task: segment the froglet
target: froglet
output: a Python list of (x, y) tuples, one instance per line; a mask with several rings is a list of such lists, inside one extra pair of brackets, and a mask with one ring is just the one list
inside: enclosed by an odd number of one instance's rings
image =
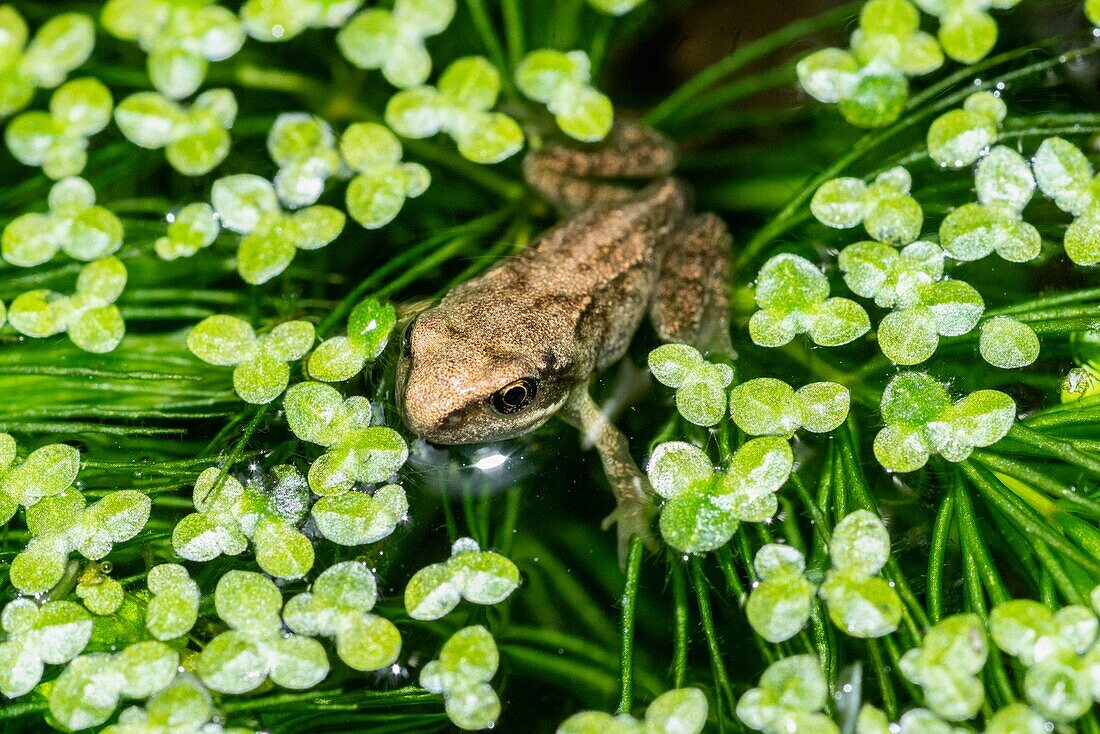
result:
[[(618, 506), (609, 520), (618, 523), (620, 557), (633, 534), (650, 542), (651, 487), (630, 453), (627, 440), (588, 395), (591, 377), (621, 359), (647, 311), (660, 339), (730, 353), (728, 311), (730, 238), (723, 222), (715, 216), (691, 214), (689, 189), (670, 174), (676, 162), (671, 143), (641, 126), (618, 124), (602, 147), (582, 150), (555, 146), (528, 155), (523, 168), (528, 183), (566, 216), (563, 222), (541, 235), (518, 257), (506, 259), (483, 274), (456, 287), (407, 325), (397, 371), (397, 405), (407, 428), (433, 444), (460, 444), (498, 441), (529, 432), (555, 416), (580, 429), (586, 445), (597, 448)], [(653, 180), (640, 191), (623, 185), (622, 181)]]

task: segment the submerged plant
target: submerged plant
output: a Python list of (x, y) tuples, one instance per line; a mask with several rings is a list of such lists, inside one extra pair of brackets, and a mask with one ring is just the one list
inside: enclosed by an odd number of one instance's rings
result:
[[(0, 585), (0, 729), (17, 733), (56, 729), (128, 734), (488, 730), (570, 734), (698, 734), (737, 731), (813, 734), (1035, 734), (1100, 731), (1100, 442), (1100, 205), (1094, 156), (1100, 120), (1089, 95), (1100, 5), (1092, 0), (865, 0), (805, 17), (774, 4), (405, 0), (114, 0), (98, 5), (58, 0), (0, 5), (0, 126), (5, 140), (0, 213)], [(531, 257), (552, 268), (503, 284), (487, 307), (468, 283), (500, 283), (499, 262), (520, 274)], [(621, 545), (598, 529), (602, 518), (640, 532)], [(521, 328), (502, 328), (500, 316), (536, 300)], [(415, 409), (435, 422), (417, 437), (400, 419)], [(437, 371), (432, 390), (411, 389), (415, 369)], [(551, 417), (586, 426), (579, 446)]]

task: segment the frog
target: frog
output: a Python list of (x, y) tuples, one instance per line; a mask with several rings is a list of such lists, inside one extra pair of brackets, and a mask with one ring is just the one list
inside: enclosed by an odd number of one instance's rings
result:
[(589, 394), (593, 379), (622, 359), (647, 314), (660, 341), (691, 344), (705, 352), (732, 356), (729, 323), (731, 236), (719, 216), (693, 213), (691, 188), (673, 174), (678, 159), (673, 144), (659, 133), (638, 124), (616, 123), (604, 144), (594, 147), (551, 145), (527, 154), (521, 168), (530, 188), (560, 212), (560, 222), (533, 240), (520, 254), (451, 289), (439, 301), (416, 314), (405, 327), (396, 372), (396, 407), (406, 427), (430, 444), (453, 445), (501, 441), (529, 433), (556, 416), (580, 431), (584, 447), (597, 450), (617, 506), (603, 525), (617, 524), (620, 562), (635, 535), (652, 549), (653, 489), (631, 453), (628, 438)]

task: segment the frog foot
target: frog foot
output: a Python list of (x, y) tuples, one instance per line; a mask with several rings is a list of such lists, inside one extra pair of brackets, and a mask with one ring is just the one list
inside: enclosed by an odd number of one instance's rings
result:
[(659, 548), (658, 541), (652, 530), (652, 520), (655, 513), (652, 503), (647, 500), (628, 498), (620, 501), (615, 510), (604, 519), (601, 529), (608, 530), (615, 524), (617, 531), (617, 547), (620, 566), (625, 568), (632, 538), (636, 536), (641, 539), (646, 548), (656, 552)]

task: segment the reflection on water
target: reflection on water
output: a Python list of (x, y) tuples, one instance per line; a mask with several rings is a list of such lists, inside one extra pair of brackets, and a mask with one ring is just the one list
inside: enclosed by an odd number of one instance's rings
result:
[(509, 488), (534, 474), (545, 455), (540, 446), (546, 442), (536, 436), (530, 435), (492, 444), (441, 446), (417, 439), (410, 444), (410, 458), (407, 466), (417, 473), (419, 478), (428, 488), (439, 493), (455, 495), (467, 492), (475, 494), (494, 494)]

